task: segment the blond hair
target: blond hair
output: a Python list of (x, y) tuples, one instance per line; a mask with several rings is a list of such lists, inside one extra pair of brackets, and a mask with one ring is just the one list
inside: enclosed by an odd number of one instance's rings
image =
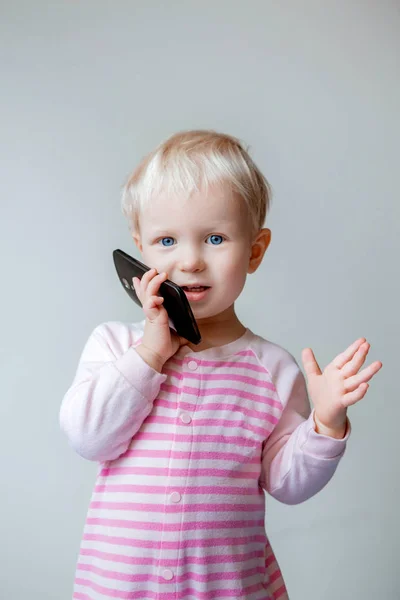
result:
[(271, 189), (269, 183), (253, 161), (239, 140), (234, 137), (211, 130), (189, 130), (175, 134), (161, 144), (152, 152), (147, 155), (129, 177), (123, 188), (122, 197), (122, 211), (128, 221), (131, 232), (138, 232), (140, 212), (152, 197), (161, 193), (169, 195), (182, 195), (186, 198), (194, 192), (214, 184), (227, 184), (247, 202), (253, 233), (258, 232), (263, 226), (271, 201)]

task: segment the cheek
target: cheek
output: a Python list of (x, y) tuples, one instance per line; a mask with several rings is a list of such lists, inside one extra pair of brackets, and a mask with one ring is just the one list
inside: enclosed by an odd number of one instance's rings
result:
[(231, 257), (227, 257), (226, 265), (225, 266), (226, 270), (233, 278), (237, 279), (242, 277), (246, 275), (249, 262), (248, 253), (247, 248), (241, 248), (236, 251)]
[(142, 255), (143, 262), (148, 266), (152, 268), (156, 268), (158, 272), (166, 270), (167, 264), (164, 256), (160, 256), (160, 255), (157, 251), (153, 251), (149, 248), (143, 248)]
[(232, 261), (227, 267), (224, 272), (224, 277), (230, 288), (236, 292), (240, 293), (246, 281), (247, 273), (248, 262), (245, 257), (246, 255), (237, 257), (237, 261)]

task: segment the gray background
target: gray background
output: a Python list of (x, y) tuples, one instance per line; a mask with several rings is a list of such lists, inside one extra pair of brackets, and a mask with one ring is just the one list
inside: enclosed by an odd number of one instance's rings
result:
[(302, 347), (312, 346), (322, 367), (360, 335), (366, 336), (372, 345), (368, 362), (379, 358), (384, 365), (364, 400), (350, 411), (353, 432), (345, 458), (329, 487), (305, 504), (288, 508), (270, 499), (267, 517), (268, 529), (293, 600), (381, 600), (399, 598), (399, 480), (398, 315), (400, 86), (399, 82), (400, 12), (397, 1), (179, 1), (1, 2), (1, 197), (1, 358), (0, 449), (2, 459), (0, 597), (5, 600), (69, 600), (79, 543), (97, 466), (75, 456), (57, 427), (61, 399), (71, 382), (86, 338), (96, 325), (107, 320), (138, 321), (143, 316), (124, 293), (114, 273), (111, 254), (115, 247), (136, 253), (118, 204), (121, 185), (140, 157), (173, 132), (187, 128), (215, 128), (238, 136), (250, 145), (253, 156), (275, 189), (268, 224), (273, 232), (272, 244), (259, 271), (251, 277), (236, 307), (246, 326), (289, 349), (299, 361)]

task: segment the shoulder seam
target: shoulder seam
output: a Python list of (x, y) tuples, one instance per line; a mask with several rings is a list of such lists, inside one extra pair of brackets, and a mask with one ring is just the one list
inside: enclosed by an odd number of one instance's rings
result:
[(278, 392), (277, 387), (271, 373), (267, 367), (262, 363), (257, 353), (252, 346), (252, 344), (251, 343), (249, 349), (250, 349), (257, 360), (259, 364), (265, 371), (268, 375), (272, 384), (273, 384), (275, 393), (276, 393), (279, 402), (283, 411), (284, 407), (283, 404), (281, 400)]

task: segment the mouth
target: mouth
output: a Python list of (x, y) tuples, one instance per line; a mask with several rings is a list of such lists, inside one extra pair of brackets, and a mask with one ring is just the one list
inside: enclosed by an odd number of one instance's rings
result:
[(208, 291), (211, 289), (210, 286), (181, 286), (186, 296), (189, 301), (197, 301), (201, 300), (206, 296)]

